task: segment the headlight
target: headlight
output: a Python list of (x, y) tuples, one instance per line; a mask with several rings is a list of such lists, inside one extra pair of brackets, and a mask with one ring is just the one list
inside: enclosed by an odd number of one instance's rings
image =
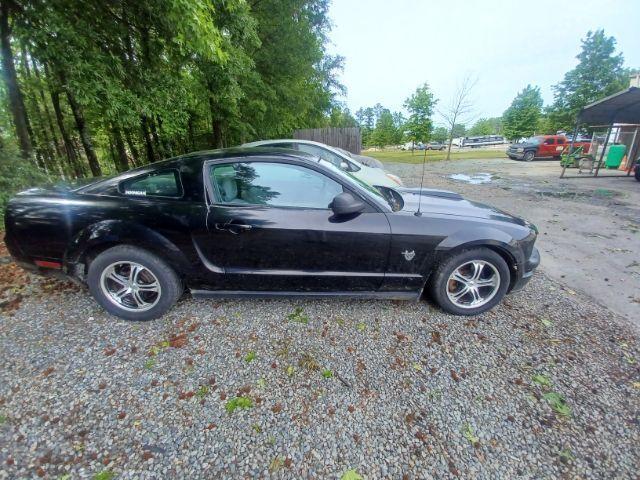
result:
[(402, 180), (397, 176), (389, 173), (386, 173), (386, 176), (396, 183), (400, 186), (403, 186)]
[(518, 152), (523, 152), (524, 150), (524, 148), (520, 147), (515, 150)]

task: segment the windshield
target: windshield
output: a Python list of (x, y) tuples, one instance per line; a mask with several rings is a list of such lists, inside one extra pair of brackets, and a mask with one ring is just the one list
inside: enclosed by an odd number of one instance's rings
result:
[(531, 137), (523, 140), (519, 143), (526, 143), (539, 144), (542, 142), (542, 138), (540, 137)]

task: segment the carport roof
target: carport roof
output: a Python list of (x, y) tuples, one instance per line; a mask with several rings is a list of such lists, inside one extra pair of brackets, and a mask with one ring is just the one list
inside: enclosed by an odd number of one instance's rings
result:
[(592, 125), (609, 125), (617, 123), (640, 124), (640, 88), (636, 87), (629, 87), (629, 88), (586, 106), (581, 111), (578, 117), (578, 123)]

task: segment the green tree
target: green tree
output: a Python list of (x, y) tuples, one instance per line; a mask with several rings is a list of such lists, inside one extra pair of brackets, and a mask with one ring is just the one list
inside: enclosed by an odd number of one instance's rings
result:
[(448, 138), (449, 132), (447, 128), (442, 126), (437, 126), (439, 127), (435, 127), (431, 136), (433, 140), (439, 142), (444, 143)]
[(409, 140), (426, 142), (429, 141), (433, 127), (431, 117), (433, 113), (434, 107), (437, 102), (426, 81), (423, 85), (419, 86), (413, 94), (405, 100), (404, 107), (409, 111), (409, 117), (404, 127)]
[(362, 145), (368, 146), (371, 145), (371, 136), (373, 131), (375, 127), (375, 116), (373, 108), (369, 107), (365, 108), (361, 108), (356, 111), (356, 120), (361, 130)]
[(328, 126), (335, 127), (354, 127), (358, 126), (358, 122), (356, 120), (351, 114), (348, 108), (342, 108), (337, 105), (332, 108), (328, 120)]
[(518, 93), (507, 110), (503, 113), (503, 125), (505, 137), (512, 141), (523, 137), (528, 137), (532, 135), (536, 132), (541, 116), (543, 101), (538, 87), (528, 85), (522, 91)]
[(502, 133), (502, 119), (499, 117), (492, 118), (482, 118), (478, 119), (472, 127), (467, 131), (467, 135), (471, 136), (475, 136), (496, 135)]
[(455, 123), (451, 128), (449, 133), (450, 137), (451, 138), (455, 138), (464, 137), (467, 133), (466, 127), (464, 124), (460, 123)]
[(372, 144), (380, 148), (397, 143), (398, 131), (394, 123), (394, 119), (392, 113), (387, 109), (383, 109), (381, 112), (375, 128), (372, 134), (371, 140)]
[(604, 30), (588, 31), (586, 36), (582, 41), (581, 51), (576, 57), (579, 62), (575, 68), (565, 74), (564, 79), (553, 87), (554, 93), (554, 102), (548, 111), (550, 126), (555, 130), (572, 130), (579, 112), (586, 105), (624, 89), (628, 83), (627, 70), (623, 67), (624, 61), (622, 53), (616, 53), (616, 41), (614, 37), (605, 35)]
[[(242, 0), (169, 0), (101, 2), (80, 2), (72, 0), (30, 0), (26, 2), (0, 0), (0, 28), (3, 82), (0, 90), (2, 147), (33, 160), (36, 169), (51, 176), (77, 177), (110, 173), (193, 150), (232, 145), (255, 139), (290, 136), (294, 129), (321, 126), (333, 121), (343, 125), (355, 123), (350, 113), (336, 104), (336, 96), (344, 90), (336, 79), (344, 59), (327, 53), (326, 46), (329, 29), (328, 0), (264, 0), (249, 2)], [(4, 157), (3, 172), (12, 168), (13, 153)], [(16, 170), (16, 177), (2, 173), (8, 178), (33, 178)]]

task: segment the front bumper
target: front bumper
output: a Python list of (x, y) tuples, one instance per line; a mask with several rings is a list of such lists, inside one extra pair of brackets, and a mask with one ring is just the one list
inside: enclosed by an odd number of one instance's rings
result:
[(524, 150), (523, 152), (519, 152), (515, 151), (507, 150), (507, 154), (510, 158), (514, 159), (521, 160), (524, 158)]
[(519, 272), (516, 280), (511, 289), (511, 291), (517, 291), (523, 288), (531, 279), (535, 270), (540, 264), (540, 255), (538, 249), (535, 247), (533, 247), (531, 254), (525, 262), (524, 267), (521, 273)]

